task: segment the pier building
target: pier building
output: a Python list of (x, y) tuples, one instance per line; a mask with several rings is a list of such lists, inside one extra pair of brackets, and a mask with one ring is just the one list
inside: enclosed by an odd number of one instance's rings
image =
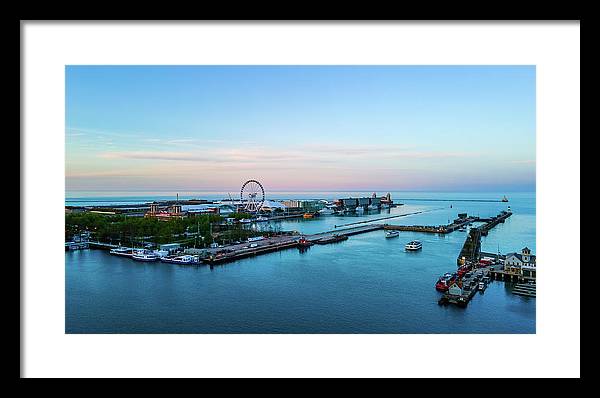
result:
[(510, 253), (506, 255), (504, 263), (504, 269), (505, 273), (522, 276), (524, 278), (536, 278), (536, 256), (532, 254), (529, 248), (525, 246), (520, 253)]

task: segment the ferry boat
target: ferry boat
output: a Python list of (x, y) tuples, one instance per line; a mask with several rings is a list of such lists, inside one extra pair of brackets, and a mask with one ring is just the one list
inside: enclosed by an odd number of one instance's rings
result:
[(399, 235), (399, 231), (386, 231), (385, 236), (387, 238), (391, 238), (400, 236)]
[(159, 260), (159, 256), (151, 252), (144, 249), (140, 249), (133, 252), (132, 256), (131, 256), (133, 260), (147, 262), (153, 262)]
[(165, 263), (180, 264), (195, 264), (199, 262), (197, 258), (195, 256), (191, 255), (179, 255), (181, 256), (169, 257), (164, 257), (160, 258), (160, 261)]
[(436, 290), (444, 292), (448, 290), (451, 285), (455, 282), (457, 278), (456, 274), (448, 273), (446, 273), (439, 278), (435, 286)]
[(422, 247), (422, 243), (419, 241), (411, 241), (405, 245), (405, 250), (410, 251), (416, 251), (421, 249)]
[(123, 256), (127, 257), (131, 257), (133, 253), (131, 249), (123, 247), (118, 247), (110, 250), (109, 254)]
[(501, 198), (501, 202), (508, 202), (508, 198), (506, 196), (503, 196), (502, 200)]

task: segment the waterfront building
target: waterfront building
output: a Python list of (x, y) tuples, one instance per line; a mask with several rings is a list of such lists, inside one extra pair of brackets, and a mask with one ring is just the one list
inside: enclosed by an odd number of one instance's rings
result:
[(379, 207), (381, 204), (381, 198), (373, 197), (370, 200), (370, 205)]
[(344, 207), (350, 209), (354, 209), (356, 208), (358, 204), (358, 200), (355, 198), (343, 198), (345, 199), (341, 199), (343, 206)]
[(302, 201), (298, 200), (285, 200), (281, 202), (285, 207), (291, 210), (292, 209), (301, 209), (302, 205)]
[(159, 209), (159, 204), (155, 202), (150, 204), (150, 208), (144, 215), (144, 217), (148, 218), (152, 217), (164, 220), (175, 218), (183, 218), (184, 214), (182, 210), (182, 206), (180, 204), (176, 204), (166, 208), (167, 209)]
[(531, 250), (527, 247), (524, 247), (520, 253), (510, 253), (506, 255), (504, 262), (504, 271), (509, 274), (522, 276), (528, 278), (536, 278), (536, 255), (531, 254)]
[(358, 204), (358, 206), (366, 207), (367, 206), (370, 204), (370, 198), (368, 197), (357, 198)]
[(268, 212), (272, 212), (278, 209), (285, 211), (286, 207), (283, 202), (281, 202), (269, 200), (265, 200), (260, 210), (263, 211)]

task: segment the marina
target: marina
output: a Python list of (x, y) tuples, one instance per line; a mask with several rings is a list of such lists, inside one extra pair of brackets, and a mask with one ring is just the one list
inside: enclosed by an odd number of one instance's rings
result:
[[(484, 217), (469, 215), (481, 213), (477, 207), (456, 205), (449, 207), (404, 205), (390, 209), (391, 213), (382, 216), (379, 212), (352, 213), (344, 216), (332, 214), (321, 214), (311, 219), (306, 219), (301, 216), (275, 218), (256, 223), (261, 229), (268, 230), (270, 225), (278, 225), (279, 235), (202, 249), (183, 262), (184, 249), (153, 261), (135, 261), (130, 257), (133, 249), (109, 243), (92, 241), (88, 243), (90, 248), (103, 249), (95, 252), (109, 254), (110, 250), (118, 249), (124, 255), (110, 255), (116, 260), (130, 262), (141, 269), (167, 269), (174, 265), (191, 265), (190, 269), (215, 269), (217, 265), (228, 265), (223, 269), (240, 270), (247, 267), (249, 273), (254, 268), (251, 264), (270, 264), (275, 258), (286, 258), (290, 261), (300, 254), (302, 261), (333, 263), (321, 258), (326, 252), (345, 259), (347, 268), (349, 259), (359, 250), (361, 259), (369, 255), (373, 259), (363, 265), (372, 264), (369, 268), (373, 271), (377, 269), (378, 254), (368, 251), (362, 242), (371, 242), (368, 247), (384, 252), (391, 250), (406, 252), (403, 245), (413, 240), (420, 240), (428, 249), (421, 254), (410, 256), (411, 262), (424, 263), (418, 267), (431, 268), (434, 264), (427, 258), (440, 252), (439, 240), (432, 241), (428, 236), (449, 239), (455, 248), (454, 258), (459, 258), (472, 231), (488, 224), (495, 224), (488, 229), (492, 238), (498, 235), (490, 232), (504, 223), (497, 221), (500, 212)], [(423, 280), (423, 288), (421, 281), (411, 280), (408, 273), (404, 275), (403, 290), (410, 286), (408, 291), (417, 288), (431, 291), (435, 294), (428, 298), (420, 296), (419, 306), (432, 302), (436, 304), (449, 304), (459, 308), (469, 306), (469, 311), (475, 311), (473, 302), (485, 301), (498, 296), (498, 288), (504, 283), (497, 264), (487, 264), (484, 268), (472, 267), (485, 273), (476, 282), (471, 273), (465, 280), (466, 269), (459, 265), (454, 277), (455, 281), (459, 279), (457, 275), (461, 273), (461, 293), (452, 295), (446, 290), (439, 292), (431, 287), (432, 276)], [(503, 259), (504, 255), (480, 249), (478, 257)], [(440, 262), (433, 274), (443, 275), (444, 264)], [(508, 294), (513, 297), (522, 297), (533, 299), (532, 295), (519, 295), (512, 292), (512, 287)], [(392, 219), (407, 220), (403, 223), (382, 223)], [(396, 258), (394, 254), (389, 253), (387, 257), (402, 262), (409, 259)], [(391, 236), (406, 237), (399, 240), (386, 238), (388, 233), (395, 233)], [(467, 236), (459, 231), (461, 227), (470, 227)], [(456, 219), (447, 223), (438, 223), (445, 218)], [(374, 248), (387, 241), (386, 249)], [(488, 237), (481, 235), (479, 241), (481, 245)], [(410, 272), (413, 268), (394, 268)], [(386, 330), (380, 324), (376, 330)], [(495, 325), (495, 330), (503, 330), (499, 325)], [(493, 281), (503, 282), (496, 286)], [(362, 279), (368, 274), (362, 273)]]

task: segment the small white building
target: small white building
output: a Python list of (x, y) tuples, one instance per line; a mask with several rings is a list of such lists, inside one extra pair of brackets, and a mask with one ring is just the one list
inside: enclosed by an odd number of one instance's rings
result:
[(452, 295), (461, 295), (462, 293), (462, 289), (455, 283), (451, 285), (448, 291), (449, 294)]

